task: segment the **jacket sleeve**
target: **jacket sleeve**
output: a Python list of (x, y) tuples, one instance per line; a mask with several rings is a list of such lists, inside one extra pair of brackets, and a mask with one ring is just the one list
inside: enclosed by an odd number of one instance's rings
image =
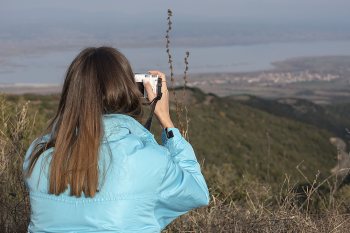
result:
[(192, 209), (208, 205), (210, 200), (208, 188), (205, 180), (201, 172), (200, 166), (197, 160), (193, 149), (190, 143), (185, 140), (177, 128), (168, 128), (168, 132), (172, 131), (173, 137), (169, 138), (168, 139), (164, 128), (161, 137), (163, 146), (167, 148), (168, 153), (166, 156), (166, 168), (160, 185), (158, 189), (158, 199), (156, 204), (155, 213), (158, 222), (162, 229), (164, 228), (177, 217), (184, 214)]

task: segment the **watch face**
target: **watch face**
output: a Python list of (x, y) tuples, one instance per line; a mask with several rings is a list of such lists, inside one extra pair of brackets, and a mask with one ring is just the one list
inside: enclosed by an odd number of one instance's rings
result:
[(168, 128), (165, 128), (166, 133), (167, 137), (168, 138), (172, 138), (174, 136), (172, 130), (168, 131)]

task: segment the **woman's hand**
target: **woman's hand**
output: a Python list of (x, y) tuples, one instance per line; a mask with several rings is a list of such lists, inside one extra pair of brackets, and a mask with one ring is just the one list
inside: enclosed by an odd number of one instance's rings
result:
[[(162, 80), (162, 87), (161, 89), (162, 95), (161, 99), (157, 101), (154, 112), (158, 120), (163, 128), (171, 127), (175, 127), (174, 126), (171, 120), (169, 110), (169, 95), (166, 82), (166, 78), (165, 74), (159, 71), (153, 70), (147, 72), (153, 75), (158, 75)], [(144, 80), (143, 84), (146, 90), (149, 102), (150, 101), (152, 101), (156, 96), (156, 95), (153, 91), (150, 83), (149, 82)]]

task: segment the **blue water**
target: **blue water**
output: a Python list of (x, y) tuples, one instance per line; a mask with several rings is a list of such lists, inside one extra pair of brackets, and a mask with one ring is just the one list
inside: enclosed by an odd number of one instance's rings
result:
[[(271, 62), (278, 61), (293, 57), (310, 56), (335, 55), (350, 55), (350, 41), (326, 41), (322, 42), (315, 42), (279, 43), (248, 45), (223, 46), (219, 47), (173, 48), (172, 52), (174, 63), (174, 69), (176, 74), (183, 73), (184, 67), (183, 57), (188, 49), (190, 53), (189, 62), (189, 73), (226, 72), (254, 71), (268, 69), (272, 68)], [(26, 55), (11, 57), (9, 60), (12, 66), (0, 65), (0, 83), (41, 83), (53, 84), (63, 82), (65, 72), (71, 62), (78, 53), (79, 50), (59, 51), (55, 51), (40, 55)], [(168, 60), (165, 48), (121, 48), (120, 50), (125, 54), (131, 63), (135, 72), (145, 72), (151, 69), (157, 69), (165, 72), (169, 75), (169, 69)]]

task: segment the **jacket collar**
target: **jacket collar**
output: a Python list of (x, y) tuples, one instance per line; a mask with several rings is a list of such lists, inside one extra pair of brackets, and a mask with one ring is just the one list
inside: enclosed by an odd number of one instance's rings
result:
[[(105, 135), (108, 137), (112, 135), (119, 137), (124, 137), (125, 135), (131, 133), (136, 135), (140, 137), (144, 140), (152, 140), (153, 142), (157, 142), (156, 141), (153, 134), (145, 128), (142, 124), (132, 117), (128, 115), (124, 114), (115, 113), (113, 114), (104, 114), (102, 118), (104, 129)], [(128, 133), (126, 133), (127, 131), (124, 129), (127, 129)]]

